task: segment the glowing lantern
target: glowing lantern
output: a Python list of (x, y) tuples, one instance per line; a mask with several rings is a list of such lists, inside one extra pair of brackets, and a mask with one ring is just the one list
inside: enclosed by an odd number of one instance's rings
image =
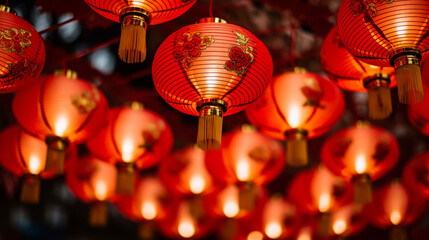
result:
[[(427, 97), (420, 102), (416, 104), (409, 105), (408, 108), (408, 118), (411, 124), (416, 128), (422, 133), (426, 135), (429, 135), (429, 112), (427, 111), (427, 107), (429, 103), (429, 98)], [(429, 72), (429, 67), (428, 69), (429, 64), (425, 64), (423, 68), (423, 73), (426, 77)], [(429, 87), (427, 82), (423, 82), (423, 90), (427, 92), (429, 92)]]
[(403, 103), (416, 103), (422, 100), (423, 96), (420, 69), (420, 59), (425, 56), (428, 49), (429, 39), (425, 36), (429, 29), (429, 25), (427, 22), (427, 16), (429, 13), (429, 3), (425, 1), (392, 0), (384, 1), (365, 1), (347, 0), (342, 2), (338, 15), (338, 27), (340, 36), (342, 41), (351, 54), (358, 59), (373, 65), (386, 66), (394, 66), (398, 82), (398, 86), (399, 100)]
[(110, 164), (91, 156), (85, 157), (74, 161), (70, 161), (68, 171), (66, 175), (66, 183), (73, 194), (81, 201), (88, 203), (92, 203), (92, 206), (89, 217), (89, 223), (93, 226), (105, 226), (107, 223), (107, 207), (105, 201), (112, 201), (115, 193), (116, 175), (116, 169)]
[(299, 231), (297, 235), (297, 240), (312, 240), (313, 232), (311, 226), (306, 226), (302, 227)]
[(146, 32), (148, 25), (155, 25), (169, 21), (185, 13), (197, 0), (137, 0), (131, 1), (109, 0), (85, 0), (86, 3), (95, 11), (101, 15), (113, 21), (120, 22), (121, 24), (121, 35), (119, 49), (119, 55), (120, 59), (128, 63), (132, 63), (143, 62), (146, 57)]
[(99, 158), (117, 165), (118, 169), (117, 187), (116, 192), (119, 194), (132, 194), (134, 189), (134, 168), (141, 169), (152, 167), (169, 154), (173, 144), (172, 133), (168, 123), (161, 117), (157, 114), (149, 110), (143, 108), (142, 104), (135, 102), (126, 107), (116, 107), (111, 109), (108, 114), (109, 122), (108, 126), (104, 129), (95, 137), (86, 142), (90, 152)]
[(365, 123), (358, 123), (357, 125), (340, 131), (336, 133), (326, 140), (321, 151), (321, 159), (325, 166), (335, 174), (354, 184), (354, 195), (355, 203), (364, 204), (371, 201), (371, 181), (377, 180), (394, 167), (399, 157), (399, 146), (394, 136), (387, 131), (381, 128), (369, 125)]
[(404, 169), (403, 174), (403, 183), (408, 190), (415, 196), (417, 196), (427, 200), (429, 199), (429, 153), (425, 153), (421, 154), (414, 157), (408, 162)]
[(250, 103), (256, 100), (264, 91), (272, 77), (273, 66), (271, 56), (264, 44), (248, 31), (236, 25), (228, 24), (223, 20), (210, 18), (202, 19), (199, 23), (187, 26), (170, 35), (159, 47), (155, 56), (152, 70), (155, 87), (161, 96), (172, 106), (183, 113), (200, 117), (198, 130), (197, 143), (203, 150), (210, 150), (217, 149), (221, 146), (222, 123), (222, 117), (233, 114), (242, 110)]
[(392, 112), (392, 107), (390, 93), (390, 88), (395, 87), (397, 83), (394, 74), (394, 68), (390, 67), (381, 67), (367, 64), (352, 56), (343, 45), (340, 39), (337, 31), (337, 27), (334, 27), (325, 39), (321, 51), (321, 64), (324, 71), (330, 79), (343, 89), (351, 91), (368, 92), (369, 116), (374, 119), (380, 119), (385, 118)]
[(289, 165), (296, 166), (307, 165), (307, 148), (306, 139), (314, 138), (323, 134), (331, 129), (340, 118), (344, 109), (344, 100), (340, 89), (333, 83), (313, 73), (308, 73), (304, 72), (287, 73), (276, 76), (261, 98), (246, 110), (247, 117), (252, 124), (264, 133), (281, 140), (286, 140), (286, 159)]
[[(20, 197), (22, 202), (31, 203), (39, 203), (40, 178), (49, 178), (54, 177), (56, 173), (44, 171), (44, 167), (46, 159), (47, 146), (44, 141), (30, 135), (17, 125), (13, 125), (3, 130), (0, 134), (0, 151), (2, 154), (0, 165), (17, 176), (22, 176), (24, 178)], [(68, 159), (76, 157), (76, 149), (72, 146), (67, 153), (67, 157)]]
[(275, 140), (255, 131), (254, 129), (244, 126), (242, 130), (236, 130), (227, 134), (223, 138), (223, 144), (220, 150), (208, 152), (206, 159), (206, 164), (207, 168), (214, 178), (226, 184), (236, 184), (240, 189), (239, 197), (240, 207), (247, 210), (253, 209), (256, 194), (254, 186), (260, 186), (267, 183), (275, 178), (282, 172), (284, 164), (284, 154), (281, 145)]
[(366, 223), (366, 218), (362, 217), (361, 208), (353, 204), (347, 204), (334, 210), (331, 215), (331, 220), (330, 224), (331, 228), (331, 235), (346, 236), (350, 236), (358, 233), (365, 227)]
[(3, 5), (0, 5), (0, 59), (0, 92), (3, 93), (13, 92), (21, 89), (38, 77), (43, 68), (45, 60), (45, 48), (43, 40), (34, 27), (22, 18), (18, 17), (14, 11), (8, 7)]
[(45, 170), (53, 172), (61, 173), (63, 169), (64, 155), (66, 147), (70, 144), (74, 144), (81, 143), (96, 134), (106, 123), (108, 107), (106, 99), (98, 89), (88, 82), (81, 79), (77, 79), (75, 73), (68, 71), (66, 75), (48, 75), (39, 79), (30, 86), (18, 92), (14, 98), (12, 107), (15, 118), (24, 129), (30, 133), (46, 141), (48, 147)]

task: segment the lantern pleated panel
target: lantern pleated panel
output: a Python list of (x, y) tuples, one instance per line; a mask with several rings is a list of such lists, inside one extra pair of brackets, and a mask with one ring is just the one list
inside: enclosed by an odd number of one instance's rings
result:
[(250, 32), (238, 26), (215, 19), (202, 19), (200, 23), (189, 25), (175, 32), (164, 41), (158, 49), (154, 59), (152, 70), (155, 88), (167, 103), (183, 113), (200, 117), (198, 131), (197, 144), (204, 150), (211, 150), (220, 148), (222, 125), (222, 117), (241, 111), (260, 96), (271, 80), (273, 68), (271, 56), (264, 44)]
[(343, 236), (343, 237), (355, 235), (361, 232), (365, 228), (367, 223), (367, 219), (362, 213), (362, 209), (359, 207), (351, 203), (339, 207), (333, 211), (331, 216), (330, 231), (330, 236)]
[[(427, 109), (427, 107), (429, 103), (429, 98), (427, 97), (420, 102), (416, 104), (412, 104), (408, 106), (408, 118), (410, 123), (423, 134), (425, 135), (429, 135), (429, 112)], [(423, 82), (423, 90), (428, 92), (429, 94), (429, 87), (427, 82)], [(424, 71), (424, 76), (428, 76), (429, 71), (426, 71), (426, 75)]]
[(153, 25), (166, 22), (178, 17), (187, 11), (197, 0), (139, 0), (131, 1), (109, 0), (84, 0), (94, 11), (109, 19), (117, 22), (121, 22), (121, 36), (119, 50), (119, 57), (124, 61), (130, 63), (143, 62), (146, 57), (146, 31), (149, 25)]
[(371, 187), (370, 182), (379, 179), (395, 166), (399, 157), (399, 146), (394, 136), (387, 131), (381, 128), (369, 125), (365, 123), (359, 123), (355, 126), (338, 131), (327, 139), (323, 145), (321, 152), (321, 159), (324, 165), (335, 174), (342, 177), (346, 180), (354, 183), (355, 189), (355, 202), (363, 204), (371, 201)]
[(333, 81), (341, 88), (349, 91), (368, 92), (369, 114), (370, 118), (377, 119), (382, 119), (387, 117), (392, 111), (392, 107), (390, 93), (390, 89), (397, 85), (393, 67), (382, 67), (368, 64), (359, 60), (351, 55), (344, 46), (341, 41), (338, 34), (337, 27), (334, 27), (326, 37), (322, 46), (321, 53), (321, 64), (324, 71), (327, 75), (329, 79)]
[(35, 80), (39, 75), (43, 68), (45, 60), (45, 48), (43, 40), (35, 28), (25, 20), (17, 16), (11, 8), (0, 4), (0, 79), (0, 93), (4, 93), (13, 92), (21, 89)]
[(428, 200), (429, 198), (429, 153), (426, 152), (415, 156), (410, 160), (409, 160), (404, 169), (403, 174), (402, 180), (404, 185), (409, 191), (413, 196), (415, 198), (420, 198)]
[(45, 169), (55, 169), (59, 172), (62, 172), (64, 157), (64, 152), (67, 145), (81, 143), (99, 132), (107, 123), (108, 104), (103, 94), (95, 86), (84, 80), (71, 77), (73, 75), (48, 75), (40, 78), (29, 87), (18, 92), (14, 98), (12, 108), (14, 115), (18, 122), (25, 130), (43, 140), (48, 144), (47, 160)]
[(112, 108), (109, 112), (108, 116), (109, 122), (108, 126), (101, 131), (98, 135), (88, 141), (87, 145), (91, 153), (101, 159), (117, 165), (119, 174), (118, 176), (117, 193), (124, 194), (132, 194), (134, 187), (134, 169), (146, 169), (155, 165), (162, 159), (168, 156), (171, 150), (173, 143), (173, 139), (172, 132), (167, 122), (160, 116), (156, 113), (143, 107), (142, 103), (133, 102), (129, 106)]
[(316, 74), (299, 71), (299, 72), (282, 74), (275, 77), (270, 85), (258, 101), (251, 105), (246, 111), (246, 115), (249, 121), (256, 127), (264, 133), (272, 137), (282, 140), (286, 140), (286, 159), (289, 165), (296, 166), (301, 166), (306, 165), (308, 160), (306, 139), (311, 139), (319, 136), (327, 132), (335, 125), (342, 115), (344, 108), (344, 99), (340, 89), (334, 83), (323, 78)]
[(344, 0), (341, 4), (337, 18), (339, 33), (342, 41), (352, 55), (361, 60), (373, 65), (384, 66), (395, 66), (398, 85), (399, 100), (403, 103), (416, 103), (422, 100), (423, 96), (421, 85), (420, 62), (421, 58), (425, 56), (429, 46), (429, 39), (426, 35), (429, 30), (429, 24), (426, 19), (429, 13), (429, 2), (424, 0), (411, 1), (403, 0), (371, 1)]

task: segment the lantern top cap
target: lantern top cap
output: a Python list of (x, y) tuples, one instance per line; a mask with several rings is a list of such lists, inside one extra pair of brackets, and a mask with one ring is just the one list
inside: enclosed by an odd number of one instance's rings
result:
[(64, 75), (69, 78), (76, 79), (77, 77), (77, 72), (69, 69), (57, 69), (59, 70), (55, 70), (54, 75), (57, 76)]
[(140, 102), (136, 101), (132, 101), (130, 102), (126, 102), (124, 105), (127, 107), (131, 108), (133, 110), (143, 110), (144, 108), (144, 104)]
[(223, 19), (215, 17), (207, 17), (209, 18), (204, 18), (200, 19), (197, 23), (227, 23), (227, 21)]
[(294, 67), (293, 72), (299, 74), (297, 73), (302, 74), (307, 73), (307, 70), (305, 68), (301, 67)]
[(249, 133), (256, 132), (256, 128), (253, 125), (249, 124), (243, 124), (241, 128), (242, 132)]
[(18, 14), (11, 8), (5, 5), (0, 5), (0, 11), (6, 12), (16, 15)]
[(356, 127), (361, 128), (369, 127), (370, 126), (370, 122), (368, 121), (362, 120), (358, 120), (356, 123)]

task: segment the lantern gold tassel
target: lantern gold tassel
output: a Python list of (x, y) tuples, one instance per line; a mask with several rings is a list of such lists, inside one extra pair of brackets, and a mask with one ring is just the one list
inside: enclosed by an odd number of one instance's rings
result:
[(419, 58), (417, 53), (412, 53), (405, 52), (398, 54), (400, 55), (393, 60), (394, 64), (398, 87), (399, 102), (406, 104), (415, 104), (419, 102), (423, 99), (423, 91), (421, 75)]
[(116, 194), (125, 195), (132, 195), (134, 192), (134, 183), (135, 179), (134, 168), (134, 164), (132, 163), (122, 163), (124, 164), (120, 164), (117, 166), (118, 172), (116, 186)]
[(251, 211), (254, 209), (256, 200), (256, 196), (257, 194), (256, 189), (252, 182), (246, 182), (244, 186), (242, 186), (239, 190), (239, 208), (242, 210)]
[(383, 119), (389, 116), (392, 111), (392, 106), (391, 99), (390, 90), (389, 86), (390, 82), (389, 76), (384, 74), (378, 74), (373, 76), (368, 79), (364, 80), (364, 85), (368, 90), (369, 117), (372, 119)]
[(90, 226), (95, 227), (103, 227), (107, 225), (107, 215), (108, 217), (107, 211), (107, 207), (106, 203), (102, 202), (93, 203), (90, 210), (89, 221)]
[(306, 138), (307, 132), (303, 130), (297, 129), (293, 129), (291, 130), (290, 130), (285, 133), (286, 137), (286, 161), (289, 166), (300, 167), (298, 166), (303, 166), (307, 165), (308, 161), (307, 148), (307, 143)]
[(138, 238), (141, 240), (148, 240), (155, 239), (154, 236), (154, 227), (152, 223), (147, 221), (142, 223), (138, 226)]
[(401, 226), (394, 226), (392, 230), (390, 232), (390, 240), (407, 240), (407, 234), (405, 228)]
[(46, 142), (48, 146), (46, 161), (45, 167), (45, 171), (48, 172), (55, 174), (61, 174), (63, 173), (65, 157), (66, 157), (66, 149), (68, 145), (68, 141), (66, 139), (59, 137), (54, 136), (52, 137), (47, 137)]
[(221, 145), (222, 129), (223, 115), (222, 117), (223, 111), (220, 106), (210, 105), (203, 105), (199, 111), (200, 113), (198, 129), (197, 138), (197, 144), (203, 151), (210, 150), (214, 150), (219, 149)]
[(371, 185), (370, 178), (368, 174), (361, 174), (356, 176), (355, 176), (353, 180), (354, 194), (354, 203), (357, 205), (363, 205), (371, 202), (372, 200), (372, 190)]
[(322, 214), (319, 221), (318, 229), (318, 233), (320, 237), (327, 237), (329, 234), (330, 233), (331, 215), (329, 212), (324, 212), (326, 213), (322, 213)]
[(26, 203), (30, 203), (35, 204), (39, 203), (40, 189), (41, 181), (40, 183), (40, 178), (38, 175), (28, 174), (29, 175), (25, 175), (23, 181), (22, 185), (20, 198), (21, 202)]
[(146, 34), (148, 22), (149, 17), (147, 12), (141, 9), (137, 8), (126, 8), (121, 16), (121, 33), (118, 54), (120, 59), (125, 62), (130, 63), (136, 63), (143, 62), (146, 57)]

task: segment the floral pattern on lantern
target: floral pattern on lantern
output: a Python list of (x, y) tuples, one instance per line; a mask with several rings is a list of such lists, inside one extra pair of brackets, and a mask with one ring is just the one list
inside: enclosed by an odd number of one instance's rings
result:
[(230, 47), (228, 51), (229, 53), (230, 60), (225, 62), (224, 68), (229, 71), (233, 71), (240, 76), (245, 75), (248, 68), (250, 68), (252, 63), (254, 59), (254, 55), (253, 53), (256, 48), (256, 44), (257, 43), (253, 42), (253, 46), (248, 46), (249, 38), (243, 34), (239, 32), (234, 32), (237, 36), (237, 44)]
[(183, 34), (183, 38), (178, 38), (175, 43), (173, 50), (173, 54), (176, 61), (181, 63), (184, 67), (188, 69), (192, 67), (194, 60), (198, 58), (201, 54), (202, 50), (207, 49), (214, 41), (213, 36), (203, 36), (202, 33), (197, 32), (192, 34), (188, 32)]

